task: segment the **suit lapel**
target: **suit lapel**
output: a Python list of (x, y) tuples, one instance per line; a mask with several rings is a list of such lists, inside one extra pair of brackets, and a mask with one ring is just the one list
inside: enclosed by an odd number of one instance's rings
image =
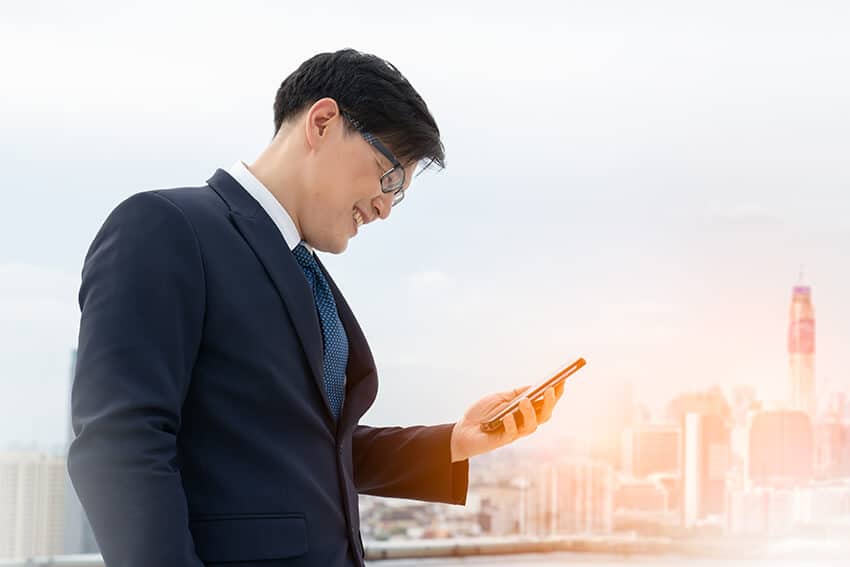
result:
[(261, 262), (287, 308), (313, 374), (316, 385), (324, 402), (328, 417), (333, 418), (323, 379), (322, 350), (322, 336), (312, 292), (300, 267), (275, 224), (253, 197), (227, 173), (220, 169), (207, 182), (230, 207), (230, 219)]

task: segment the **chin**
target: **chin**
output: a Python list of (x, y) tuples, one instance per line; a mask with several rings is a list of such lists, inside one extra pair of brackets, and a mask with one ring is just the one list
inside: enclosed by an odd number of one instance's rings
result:
[(348, 238), (344, 238), (338, 241), (323, 243), (318, 246), (312, 246), (317, 250), (327, 253), (334, 254), (340, 254), (346, 250), (348, 245)]

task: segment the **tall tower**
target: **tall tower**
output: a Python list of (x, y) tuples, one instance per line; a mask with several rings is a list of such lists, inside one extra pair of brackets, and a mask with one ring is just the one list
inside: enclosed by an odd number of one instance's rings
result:
[(790, 322), (788, 340), (788, 346), (790, 369), (790, 400), (793, 408), (813, 416), (816, 409), (815, 384), (815, 320), (814, 311), (811, 299), (811, 287), (801, 284), (793, 288), (790, 310)]

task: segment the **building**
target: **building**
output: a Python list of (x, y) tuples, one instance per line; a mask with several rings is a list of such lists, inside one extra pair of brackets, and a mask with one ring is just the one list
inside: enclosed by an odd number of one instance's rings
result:
[(64, 550), (64, 499), (66, 462), (64, 458), (35, 452), (9, 452), (0, 454), (0, 558), (26, 558), (34, 556), (61, 554)]
[(622, 465), (622, 473), (635, 478), (645, 478), (654, 474), (680, 474), (680, 427), (676, 425), (659, 425), (643, 424), (630, 427), (624, 431), (622, 447), (623, 452)]
[(617, 512), (634, 512), (646, 514), (658, 514), (666, 512), (670, 509), (669, 503), (670, 499), (670, 494), (667, 486), (657, 478), (645, 479), (632, 479), (624, 478), (619, 481), (614, 495), (614, 507)]
[(815, 370), (815, 320), (814, 311), (811, 299), (811, 290), (809, 286), (798, 285), (793, 288), (790, 310), (790, 321), (788, 337), (788, 346), (790, 373), (790, 401), (793, 409), (805, 412), (810, 416), (814, 416), (816, 409)]
[(846, 526), (848, 518), (850, 518), (850, 481), (840, 481), (815, 485), (805, 490), (801, 495), (799, 504), (798, 519), (805, 524), (822, 528), (837, 525)]
[(832, 480), (845, 478), (850, 478), (850, 427), (837, 421), (830, 421), (816, 424), (814, 429), (815, 441), (814, 475), (821, 480)]
[(750, 412), (761, 409), (761, 403), (759, 402), (756, 390), (753, 386), (747, 385), (739, 385), (732, 388), (732, 400), (730, 405), (731, 419), (734, 426), (746, 426)]
[(610, 464), (591, 460), (564, 460), (554, 466), (554, 484), (552, 492), (555, 503), (553, 534), (595, 533), (600, 534), (612, 532), (613, 526), (613, 501), (614, 477), (613, 468)]
[(813, 479), (813, 428), (808, 414), (802, 411), (792, 410), (771, 410), (753, 413), (750, 426), (749, 443), (746, 462), (746, 477), (752, 486), (783, 487), (804, 486)]
[(730, 492), (726, 526), (729, 533), (740, 535), (789, 535), (796, 524), (795, 515), (795, 491), (791, 489), (760, 488), (734, 490)]
[(632, 382), (625, 381), (620, 388), (616, 389), (609, 402), (598, 409), (589, 425), (590, 430), (582, 435), (582, 439), (589, 439), (591, 444), (589, 453), (583, 447), (583, 452), (593, 459), (606, 462), (614, 466), (618, 471), (623, 469), (623, 432), (634, 425), (638, 420), (638, 413), (635, 403)]
[(682, 514), (683, 526), (692, 527), (712, 516), (720, 516), (725, 512), (726, 498), (726, 477), (730, 467), (731, 456), (730, 431), (722, 417), (715, 415), (705, 415), (690, 413), (685, 416), (683, 434)]
[(495, 479), (490, 482), (471, 486), (467, 507), (477, 511), (482, 533), (488, 535), (516, 535), (538, 537), (577, 534), (606, 534), (613, 530), (613, 466), (608, 463), (589, 459), (568, 459), (557, 462), (517, 466), (509, 479)]
[(837, 482), (790, 488), (758, 487), (731, 490), (729, 494), (727, 513), (727, 529), (730, 533), (761, 535), (768, 534), (779, 535), (799, 534), (801, 529), (808, 528), (808, 533), (829, 533), (830, 527), (846, 530), (847, 520), (850, 515), (850, 482)]
[(763, 489), (750, 490), (741, 488), (737, 488), (729, 491), (727, 504), (726, 525), (727, 532), (735, 535), (748, 534), (760, 534), (766, 531), (769, 499), (768, 491)]
[(527, 523), (522, 523), (527, 517), (527, 507), (525, 502), (527, 485), (524, 480), (520, 482), (501, 481), (484, 484), (471, 485), (467, 506), (472, 511), (477, 512), (478, 520), (483, 535), (495, 536), (520, 535), (527, 529)]

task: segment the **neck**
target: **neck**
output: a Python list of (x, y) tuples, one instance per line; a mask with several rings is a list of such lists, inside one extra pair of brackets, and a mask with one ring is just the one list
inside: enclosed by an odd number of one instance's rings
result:
[(300, 189), (301, 185), (297, 177), (291, 152), (284, 141), (275, 139), (256, 159), (253, 163), (247, 166), (252, 173), (273, 195), (288, 213), (296, 227), (301, 238), (304, 237), (299, 218)]

